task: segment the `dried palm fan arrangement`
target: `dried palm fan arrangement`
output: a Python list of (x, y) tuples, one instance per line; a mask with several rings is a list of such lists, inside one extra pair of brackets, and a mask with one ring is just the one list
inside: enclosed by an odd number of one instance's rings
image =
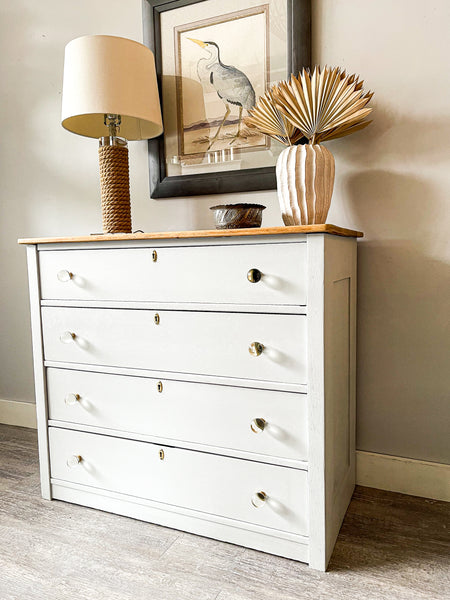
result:
[(303, 137), (307, 138), (310, 144), (319, 144), (325, 141), (345, 136), (362, 129), (372, 122), (364, 120), (373, 109), (365, 107), (373, 96), (373, 92), (363, 93), (363, 83), (354, 75), (349, 76), (338, 68), (333, 69), (316, 67), (312, 74), (306, 68), (296, 77), (292, 74), (289, 81), (282, 81), (276, 84), (261, 97), (245, 119), (246, 124), (277, 140), (286, 145), (293, 145)]
[[(363, 91), (363, 82), (355, 75), (348, 75), (339, 68), (316, 67), (312, 73), (305, 68), (296, 78), (293, 74), (290, 79), (276, 84), (260, 98), (245, 120), (246, 124), (289, 147), (281, 153), (277, 162), (277, 189), (285, 225), (324, 223), (330, 206), (334, 182), (334, 158), (330, 151), (321, 145), (322, 142), (346, 136), (364, 128), (372, 122), (365, 119), (373, 109), (366, 107), (374, 93)], [(308, 145), (296, 145), (303, 137), (308, 140)]]
[(275, 97), (277, 85), (275, 85), (263, 95), (260, 96), (254, 108), (249, 111), (249, 115), (243, 121), (251, 128), (255, 128), (266, 135), (288, 146), (292, 145), (298, 142), (303, 136), (300, 130), (296, 127), (283, 115), (278, 107)]

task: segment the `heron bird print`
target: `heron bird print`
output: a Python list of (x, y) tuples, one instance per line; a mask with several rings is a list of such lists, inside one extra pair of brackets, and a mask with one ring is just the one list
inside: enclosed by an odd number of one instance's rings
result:
[(217, 140), (231, 112), (230, 104), (239, 107), (239, 112), (237, 129), (229, 143), (231, 146), (241, 135), (242, 116), (244, 108), (247, 111), (254, 107), (256, 99), (253, 86), (246, 74), (235, 66), (225, 64), (221, 61), (220, 48), (214, 41), (202, 41), (197, 39), (187, 38), (192, 42), (200, 46), (206, 55), (199, 59), (197, 65), (197, 73), (201, 82), (209, 82), (215, 89), (219, 97), (225, 105), (225, 112), (221, 122), (213, 136), (209, 138), (209, 151)]

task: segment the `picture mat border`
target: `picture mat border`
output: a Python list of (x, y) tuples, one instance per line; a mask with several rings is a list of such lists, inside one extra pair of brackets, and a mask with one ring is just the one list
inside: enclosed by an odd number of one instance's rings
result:
[[(269, 6), (267, 3), (258, 6), (223, 14), (221, 16), (204, 19), (175, 27), (176, 42), (175, 43), (175, 71), (177, 79), (176, 83), (177, 97), (176, 101), (177, 105), (178, 145), (179, 157), (197, 157), (203, 155), (203, 151), (192, 153), (184, 154), (183, 126), (182, 75), (181, 34), (194, 30), (226, 23), (251, 16), (262, 14), (266, 15), (266, 22), (265, 41), (266, 53), (264, 73), (264, 88), (266, 90), (270, 75), (270, 55), (269, 22), (267, 18)], [(248, 151), (270, 147), (270, 138), (266, 136), (266, 143), (253, 147), (238, 147), (234, 149), (238, 154), (242, 150)]]

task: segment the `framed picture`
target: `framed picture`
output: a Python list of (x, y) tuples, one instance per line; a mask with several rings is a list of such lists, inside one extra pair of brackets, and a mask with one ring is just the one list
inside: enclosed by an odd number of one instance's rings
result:
[(276, 189), (275, 164), (283, 146), (245, 125), (244, 119), (259, 97), (273, 84), (310, 65), (311, 29), (311, 0), (179, 0), (143, 0), (144, 43), (154, 51), (160, 90), (164, 129), (162, 137), (149, 141), (150, 195), (155, 198)]

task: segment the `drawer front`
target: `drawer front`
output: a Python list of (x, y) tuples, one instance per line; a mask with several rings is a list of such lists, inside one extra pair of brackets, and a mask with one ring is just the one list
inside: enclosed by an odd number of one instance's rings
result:
[(62, 369), (48, 368), (47, 373), (49, 419), (159, 437), (167, 441), (175, 440), (179, 443), (188, 442), (298, 460), (307, 460), (307, 408), (306, 395), (302, 394), (214, 385), (95, 373)]
[[(50, 427), (49, 433), (51, 476), (57, 479), (148, 499), (155, 501), (303, 535), (307, 535), (307, 475), (305, 471), (216, 455), (105, 436)], [(264, 491), (268, 498), (258, 509), (253, 506), (251, 501), (253, 494)], [(81, 457), (81, 462), (70, 468), (67, 463), (73, 457)], [(160, 458), (160, 450), (164, 451), (164, 459)]]
[[(91, 250), (61, 250), (39, 252), (42, 299), (130, 301), (181, 302), (251, 304), (283, 304), (306, 305), (306, 243), (295, 243), (163, 248), (156, 249), (156, 261), (153, 260), (153, 249), (147, 248)], [(262, 275), (261, 279), (253, 284), (246, 277), (250, 269), (258, 269)], [(58, 275), (62, 270), (73, 275), (66, 281), (59, 281)]]
[[(256, 314), (207, 312), (134, 310), (43, 307), (42, 312), (45, 360), (113, 366), (210, 375), (301, 384), (306, 383), (306, 316), (300, 315)], [(249, 346), (256, 342), (263, 344), (265, 348), (259, 356), (251, 356)], [(62, 343), (60, 337), (65, 331), (69, 343)], [(70, 333), (75, 335), (75, 339), (70, 339)]]

